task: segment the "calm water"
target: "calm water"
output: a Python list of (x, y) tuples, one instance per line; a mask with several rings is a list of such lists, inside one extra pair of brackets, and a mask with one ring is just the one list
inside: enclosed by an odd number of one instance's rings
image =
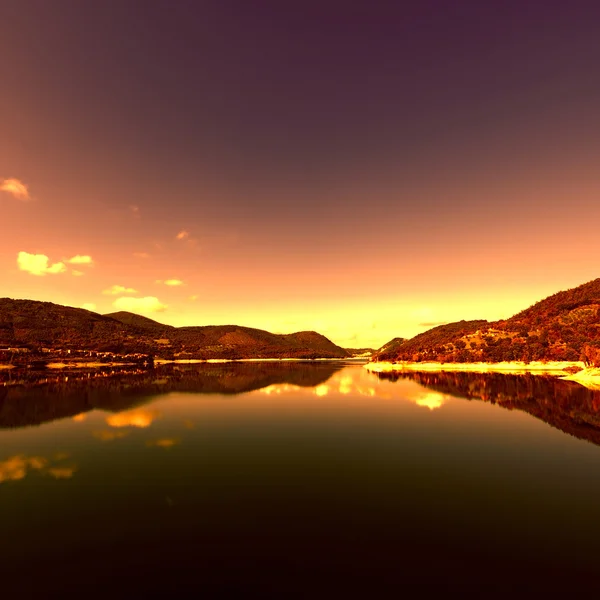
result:
[(420, 374), (384, 379), (358, 366), (341, 363), (249, 363), (170, 368), (126, 374), (29, 374), (0, 371), (0, 567), (3, 592), (37, 593), (43, 598), (84, 596), (97, 592), (116, 597), (128, 595), (207, 593), (213, 596), (252, 591), (266, 597), (340, 597), (446, 591), (474, 597), (595, 589), (600, 561), (600, 395), (575, 384), (542, 377), (462, 374)]

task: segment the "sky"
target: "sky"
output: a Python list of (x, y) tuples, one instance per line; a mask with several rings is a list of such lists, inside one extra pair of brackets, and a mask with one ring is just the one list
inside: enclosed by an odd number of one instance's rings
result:
[(0, 296), (50, 301), (106, 313), (127, 309), (173, 325), (239, 324), (281, 333), (315, 329), (344, 347), (379, 347), (394, 337), (410, 337), (440, 323), (472, 318), (504, 319), (551, 294), (598, 278), (600, 207), (600, 7), (596, 2), (430, 1), (411, 2), (230, 0), (154, 1), (1, 0), (0, 5)]

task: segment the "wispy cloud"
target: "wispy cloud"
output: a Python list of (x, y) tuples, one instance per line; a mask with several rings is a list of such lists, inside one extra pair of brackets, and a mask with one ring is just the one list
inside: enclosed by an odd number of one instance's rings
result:
[(140, 298), (128, 297), (122, 297), (118, 298), (113, 302), (113, 306), (117, 309), (137, 313), (146, 313), (163, 312), (168, 308), (166, 304), (162, 304), (156, 297), (148, 296)]
[(430, 327), (430, 328), (438, 326), (447, 324), (449, 322), (443, 321), (445, 322), (426, 322), (418, 323), (418, 326), (423, 327)]
[(140, 217), (140, 210), (139, 206), (135, 205), (129, 205), (129, 209), (134, 218), (139, 219)]
[(103, 290), (102, 294), (107, 295), (131, 294), (137, 293), (137, 290), (123, 286), (119, 285), (114, 285), (107, 289)]
[(67, 263), (79, 265), (90, 265), (94, 262), (91, 256), (87, 255), (76, 255), (66, 260)]
[(191, 301), (195, 301), (200, 297), (197, 295), (192, 295), (188, 297), (188, 300)]
[(49, 257), (43, 254), (32, 254), (22, 251), (18, 253), (17, 260), (18, 269), (36, 276), (44, 276), (48, 274), (56, 274), (65, 272), (67, 270), (65, 265), (62, 261), (50, 265)]
[(28, 189), (27, 185), (15, 178), (8, 178), (10, 179), (5, 179), (0, 182), (0, 191), (2, 191), (10, 194), (14, 197), (19, 200), (26, 201), (31, 199)]
[(145, 252), (134, 252), (133, 255), (134, 257), (144, 259), (150, 258), (150, 254)]
[(83, 303), (80, 308), (91, 311), (95, 311), (96, 309), (96, 304), (92, 303)]
[(163, 284), (171, 287), (175, 287), (184, 285), (184, 281), (177, 279), (170, 279), (166, 280), (156, 280), (155, 283), (159, 284)]
[(181, 241), (186, 239), (189, 238), (190, 235), (188, 231), (184, 230), (182, 230), (176, 235), (176, 239)]

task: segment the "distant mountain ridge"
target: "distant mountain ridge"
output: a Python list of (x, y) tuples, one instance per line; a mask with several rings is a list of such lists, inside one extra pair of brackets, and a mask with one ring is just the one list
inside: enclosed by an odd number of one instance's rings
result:
[(161, 358), (195, 359), (288, 358), (345, 358), (349, 356), (348, 352), (317, 332), (300, 332), (289, 334), (275, 334), (254, 328), (232, 325), (177, 327), (161, 324), (148, 318), (128, 312), (120, 312), (102, 315), (86, 310), (46, 302), (0, 298), (0, 347), (27, 345), (35, 350), (42, 347), (110, 352), (122, 354), (135, 353), (152, 354)]
[(373, 360), (382, 361), (489, 362), (550, 360), (557, 361), (583, 361), (600, 367), (600, 278), (572, 289), (556, 293), (538, 302), (508, 319), (491, 322), (485, 320), (461, 321), (435, 327), (399, 344), (388, 343), (374, 355)]

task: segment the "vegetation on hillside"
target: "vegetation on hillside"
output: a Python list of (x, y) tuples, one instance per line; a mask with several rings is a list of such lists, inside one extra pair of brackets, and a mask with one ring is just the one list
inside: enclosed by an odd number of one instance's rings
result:
[(252, 328), (234, 325), (185, 327), (172, 327), (135, 314), (124, 312), (102, 315), (85, 310), (45, 302), (5, 299), (0, 299), (0, 348), (13, 346), (26, 347), (35, 353), (45, 348), (60, 348), (64, 350), (84, 350), (122, 354), (148, 354), (167, 359), (189, 359), (296, 358), (345, 358), (349, 353), (317, 332), (301, 332), (283, 335)]
[(600, 278), (573, 289), (557, 293), (537, 303), (509, 319), (495, 322), (479, 321), (462, 321), (436, 327), (398, 345), (389, 350), (378, 351), (374, 360), (401, 361), (473, 362), (530, 361), (550, 360), (557, 361), (583, 361), (590, 365), (600, 366)]

